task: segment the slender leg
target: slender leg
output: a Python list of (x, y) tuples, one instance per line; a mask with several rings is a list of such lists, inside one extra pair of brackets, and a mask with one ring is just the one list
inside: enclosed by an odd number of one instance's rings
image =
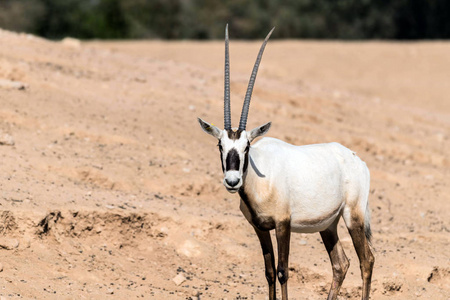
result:
[(276, 273), (275, 267), (274, 254), (272, 242), (270, 234), (270, 231), (262, 231), (254, 227), (256, 233), (260, 241), (261, 246), (264, 258), (265, 266), (265, 272), (266, 278), (268, 282), (269, 288), (269, 300), (276, 300), (276, 284), (275, 271)]
[(338, 220), (327, 229), (324, 231), (320, 232), (323, 241), (330, 258), (332, 266), (333, 272), (333, 279), (327, 300), (336, 300), (341, 286), (343, 282), (348, 269), (350, 264), (348, 259), (345, 254), (338, 237), (337, 232), (337, 225), (339, 218)]
[(253, 227), (260, 241), (265, 263), (265, 270), (266, 278), (268, 282), (269, 286), (269, 300), (276, 300), (276, 280), (275, 276), (276, 272), (275, 267), (274, 254), (270, 231), (263, 231), (257, 228), (252, 222), (253, 216), (254, 214), (245, 203), (244, 198), (245, 200), (246, 194), (241, 194), (240, 208), (242, 212), (248, 221)]
[(290, 220), (287, 220), (276, 224), (276, 235), (278, 247), (278, 262), (277, 273), (278, 279), (281, 285), (282, 300), (288, 300), (287, 280), (288, 282), (288, 263), (290, 243), (290, 233), (291, 235), (290, 226)]
[(363, 282), (362, 299), (364, 300), (368, 300), (370, 292), (371, 280), (374, 262), (374, 257), (371, 250), (366, 236), (364, 230), (364, 223), (363, 219), (359, 218), (353, 218), (352, 224), (348, 229), (350, 234), (356, 251), (360, 262), (361, 273)]

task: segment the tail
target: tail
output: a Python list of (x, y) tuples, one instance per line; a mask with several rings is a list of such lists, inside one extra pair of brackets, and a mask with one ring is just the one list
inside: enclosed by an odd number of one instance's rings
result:
[(364, 230), (366, 238), (370, 246), (373, 248), (372, 243), (372, 233), (370, 224), (371, 214), (370, 209), (368, 204), (367, 202), (366, 208), (364, 222)]
[(364, 162), (365, 168), (365, 170), (366, 178), (365, 178), (367, 186), (365, 190), (366, 191), (365, 196), (365, 205), (364, 226), (364, 230), (366, 238), (370, 247), (373, 249), (372, 242), (372, 233), (370, 224), (371, 218), (371, 211), (369, 206), (370, 182), (370, 172)]

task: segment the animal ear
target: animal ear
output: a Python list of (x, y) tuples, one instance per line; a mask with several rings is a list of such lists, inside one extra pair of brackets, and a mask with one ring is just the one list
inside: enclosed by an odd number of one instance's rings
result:
[(218, 128), (217, 127), (206, 122), (199, 118), (198, 117), (198, 122), (199, 122), (202, 129), (207, 133), (217, 138), (218, 139), (220, 139), (221, 133), (222, 131)]
[(267, 133), (271, 126), (271, 122), (269, 122), (256, 128), (251, 130), (249, 134), (249, 142), (251, 143), (254, 139)]

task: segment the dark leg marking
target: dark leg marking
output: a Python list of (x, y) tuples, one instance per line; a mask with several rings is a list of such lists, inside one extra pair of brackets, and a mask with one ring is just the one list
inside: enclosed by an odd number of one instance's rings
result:
[(375, 260), (367, 238), (365, 233), (364, 224), (364, 217), (358, 216), (354, 216), (352, 220), (351, 228), (347, 228), (350, 234), (356, 251), (360, 262), (361, 275), (363, 281), (362, 300), (368, 300), (369, 298), (371, 284), (371, 280), (374, 262)]
[(288, 298), (287, 282), (289, 277), (288, 274), (288, 264), (290, 244), (290, 234), (291, 236), (290, 220), (286, 220), (276, 224), (276, 235), (278, 247), (278, 259), (277, 276), (280, 283), (281, 284), (282, 300), (287, 300)]
[(320, 232), (322, 239), (330, 258), (332, 266), (333, 272), (333, 279), (327, 300), (336, 300), (340, 289), (345, 277), (350, 264), (348, 259), (345, 254), (338, 237), (337, 231), (338, 217), (337, 221), (324, 231)]
[(268, 282), (269, 288), (269, 300), (276, 300), (276, 283), (275, 272), (276, 272), (275, 268), (274, 253), (270, 233), (269, 231), (262, 231), (255, 227), (253, 227), (259, 239), (261, 246), (264, 258), (265, 266), (265, 272), (266, 278)]

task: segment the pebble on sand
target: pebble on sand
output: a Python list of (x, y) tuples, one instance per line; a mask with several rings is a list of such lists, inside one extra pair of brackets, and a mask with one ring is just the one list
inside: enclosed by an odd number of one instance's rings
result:
[(182, 273), (180, 273), (172, 279), (177, 286), (178, 286), (183, 283), (186, 279)]
[(63, 45), (70, 48), (80, 48), (81, 46), (81, 41), (77, 39), (69, 37), (67, 37), (61, 40), (62, 45)]
[(11, 89), (24, 90), (28, 87), (27, 84), (18, 81), (14, 81), (5, 79), (0, 79), (0, 88), (7, 89)]
[(15, 145), (15, 142), (12, 136), (8, 134), (4, 134), (0, 133), (0, 145), (4, 145), (11, 146)]
[(194, 239), (188, 239), (184, 241), (184, 242), (179, 248), (178, 246), (177, 252), (184, 255), (188, 257), (197, 257), (201, 255), (202, 254), (201, 247), (200, 243), (199, 243)]
[(17, 239), (13, 239), (4, 238), (0, 239), (0, 249), (13, 250), (19, 247), (19, 242)]

